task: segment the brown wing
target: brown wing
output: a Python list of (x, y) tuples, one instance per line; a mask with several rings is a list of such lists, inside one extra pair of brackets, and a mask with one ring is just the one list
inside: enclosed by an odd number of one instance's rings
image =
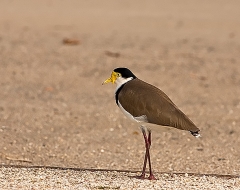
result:
[(134, 80), (127, 82), (123, 87), (119, 93), (118, 98), (123, 108), (135, 117), (140, 117), (138, 116), (146, 115), (149, 123), (165, 126), (169, 126), (184, 130), (195, 132), (200, 131), (191, 120), (180, 110), (177, 107), (164, 92), (157, 88), (145, 82), (138, 79), (134, 79)]

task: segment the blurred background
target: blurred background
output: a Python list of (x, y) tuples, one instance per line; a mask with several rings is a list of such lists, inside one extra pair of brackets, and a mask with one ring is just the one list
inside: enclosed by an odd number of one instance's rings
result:
[(201, 130), (202, 138), (196, 139), (187, 132), (171, 129), (153, 131), (152, 159), (154, 172), (180, 172), (230, 174), (239, 174), (240, 166), (239, 136), (240, 132), (240, 18), (240, 1), (208, 0), (198, 1), (194, 0), (174, 1), (161, 0), (151, 1), (134, 0), (98, 1), (63, 1), (51, 0), (33, 1), (29, 0), (15, 1), (0, 1), (0, 148), (0, 159), (1, 165), (51, 166), (100, 169), (141, 170), (144, 153), (144, 143), (138, 125), (127, 119), (116, 106), (114, 98), (115, 85), (102, 85), (103, 81), (109, 77), (115, 67), (128, 67), (139, 78), (162, 89), (182, 111), (186, 113)]

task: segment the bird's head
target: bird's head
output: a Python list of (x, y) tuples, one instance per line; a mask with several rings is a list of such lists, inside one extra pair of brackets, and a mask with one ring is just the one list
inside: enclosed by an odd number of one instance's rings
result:
[(103, 84), (110, 83), (110, 82), (115, 83), (118, 85), (121, 85), (131, 80), (136, 78), (136, 76), (127, 68), (117, 68), (115, 69), (114, 69), (111, 75), (111, 77), (104, 81)]

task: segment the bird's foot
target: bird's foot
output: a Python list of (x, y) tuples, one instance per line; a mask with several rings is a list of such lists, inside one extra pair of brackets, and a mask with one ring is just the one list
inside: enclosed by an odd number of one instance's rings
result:
[(145, 176), (145, 174), (141, 174), (140, 176), (136, 176), (137, 179), (143, 179), (141, 180), (145, 179), (152, 180), (157, 180), (157, 178), (154, 178), (156, 177), (152, 174), (151, 173), (147, 179)]
[(145, 173), (143, 173), (139, 176), (136, 176), (137, 179), (145, 179)]
[(157, 180), (153, 174), (149, 174), (151, 175), (147, 178), (150, 180)]

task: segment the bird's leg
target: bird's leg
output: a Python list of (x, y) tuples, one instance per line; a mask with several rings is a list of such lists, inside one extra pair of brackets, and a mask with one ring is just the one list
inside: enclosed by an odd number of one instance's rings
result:
[(144, 179), (145, 177), (147, 161), (148, 159), (149, 164), (149, 168), (150, 176), (148, 178), (149, 180), (153, 180), (156, 179), (153, 174), (151, 166), (150, 155), (151, 138), (151, 130), (148, 129), (148, 136), (147, 136), (145, 128), (142, 125), (141, 127), (142, 133), (145, 141), (145, 145), (146, 149), (144, 162), (143, 167), (142, 173), (139, 177), (140, 179)]
[(144, 161), (142, 173), (139, 177), (140, 179), (144, 179), (145, 177), (145, 172), (146, 174), (145, 170), (146, 172), (146, 167), (148, 156), (149, 151), (147, 151), (147, 150), (149, 146), (148, 143), (149, 145), (148, 140), (146, 133), (146, 132), (143, 126), (141, 126), (142, 133), (145, 141), (145, 145), (146, 149)]
[(150, 180), (155, 180), (156, 179), (153, 174), (151, 166), (150, 153), (151, 139), (151, 130), (148, 130), (148, 140), (147, 138), (148, 142), (148, 149), (145, 150), (149, 152), (147, 153), (149, 165), (149, 170), (150, 174), (148, 178)]

